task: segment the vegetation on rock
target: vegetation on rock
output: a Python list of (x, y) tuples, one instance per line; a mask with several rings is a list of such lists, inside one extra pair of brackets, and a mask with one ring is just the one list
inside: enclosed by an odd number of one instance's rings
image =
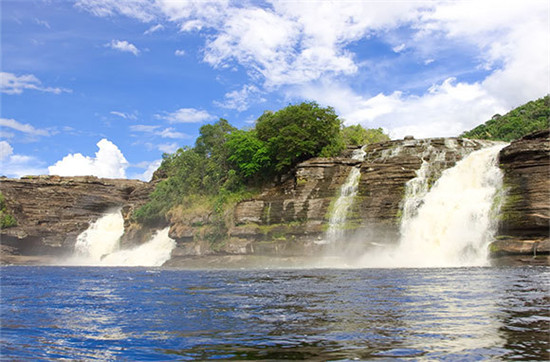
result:
[(202, 126), (194, 147), (182, 147), (173, 154), (164, 154), (161, 166), (155, 174), (163, 176), (150, 196), (150, 201), (134, 213), (133, 219), (141, 224), (157, 225), (169, 222), (180, 222), (200, 228), (201, 238), (215, 242), (223, 239), (231, 225), (232, 211), (236, 203), (251, 197), (266, 183), (276, 181), (302, 161), (317, 156), (329, 157), (339, 155), (348, 145), (352, 146), (389, 139), (381, 129), (366, 130), (359, 126), (342, 127), (342, 122), (331, 107), (324, 108), (313, 102), (306, 102), (295, 105), (290, 105), (276, 112), (264, 112), (256, 122), (255, 128), (239, 130), (229, 124), (227, 120), (221, 119), (215, 123)]
[(8, 212), (4, 197), (2, 193), (0, 193), (0, 229), (3, 229), (15, 226), (17, 225), (16, 219)]
[(503, 141), (511, 141), (522, 137), (533, 132), (550, 128), (550, 94), (537, 100), (529, 102), (521, 106), (516, 108), (503, 116), (497, 115), (493, 116), (492, 119), (480, 125), (469, 131), (463, 133), (461, 137), (477, 139), (483, 139)]

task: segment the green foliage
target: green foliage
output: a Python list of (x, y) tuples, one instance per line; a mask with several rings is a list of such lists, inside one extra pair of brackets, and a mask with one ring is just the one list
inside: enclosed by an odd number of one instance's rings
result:
[(550, 126), (550, 96), (548, 95), (535, 101), (529, 102), (511, 111), (504, 116), (496, 115), (490, 120), (469, 131), (462, 134), (461, 137), (480, 139), (484, 139), (506, 141), (511, 141), (522, 137), (528, 134), (539, 130), (548, 129)]
[(238, 130), (231, 133), (227, 142), (227, 147), (229, 151), (229, 155), (228, 159), (241, 177), (245, 180), (249, 180), (260, 177), (268, 173), (271, 166), (271, 160), (269, 156), (269, 151), (265, 142), (259, 139), (255, 130), (243, 131), (245, 130)]
[(0, 229), (3, 229), (15, 226), (17, 225), (17, 222), (15, 218), (8, 212), (7, 207), (5, 200), (5, 199), (2, 193), (0, 193)]
[(342, 135), (344, 142), (347, 146), (361, 146), (373, 143), (381, 142), (390, 140), (390, 137), (386, 134), (384, 132), (382, 128), (370, 129), (366, 129), (359, 125), (351, 125), (353, 126), (344, 127), (342, 130)]
[(290, 105), (283, 109), (276, 112), (266, 112), (256, 121), (257, 138), (266, 143), (273, 169), (277, 173), (286, 172), (298, 163), (312, 157), (319, 156), (336, 156), (344, 147), (340, 132), (341, 121), (331, 107), (321, 108), (316, 102), (304, 102), (296, 105)]

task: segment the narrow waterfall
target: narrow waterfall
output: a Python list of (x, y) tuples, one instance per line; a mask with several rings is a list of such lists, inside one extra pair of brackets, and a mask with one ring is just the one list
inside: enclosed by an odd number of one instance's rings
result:
[[(339, 196), (333, 206), (333, 209), (329, 221), (329, 225), (327, 230), (325, 243), (331, 243), (341, 239), (344, 233), (346, 220), (348, 211), (352, 204), (357, 193), (360, 177), (360, 167), (353, 167), (345, 182), (341, 187)], [(366, 154), (363, 147), (354, 151), (351, 158), (359, 161), (363, 161)]]
[(105, 266), (160, 266), (171, 257), (171, 252), (176, 245), (175, 241), (168, 236), (169, 227), (156, 232), (150, 240), (143, 244), (133, 248), (127, 249), (120, 249), (120, 239), (124, 232), (124, 221), (120, 209), (106, 214), (95, 222), (85, 231), (78, 236), (75, 245), (75, 254), (67, 263), (74, 265)]
[(401, 234), (399, 244), (394, 250), (378, 250), (375, 255), (371, 253), (364, 256), (363, 262), (366, 266), (387, 267), (439, 267), (482, 266), (488, 263), (488, 246), (494, 235), (497, 225), (495, 218), (500, 206), (498, 193), (502, 191), (502, 173), (497, 164), (498, 153), (506, 145), (496, 145), (473, 152), (459, 162), (453, 167), (444, 171), (441, 176), (428, 191), (421, 185), (425, 184), (425, 165), (417, 172), (418, 176), (407, 184), (406, 197), (404, 201), (404, 210), (400, 230)]

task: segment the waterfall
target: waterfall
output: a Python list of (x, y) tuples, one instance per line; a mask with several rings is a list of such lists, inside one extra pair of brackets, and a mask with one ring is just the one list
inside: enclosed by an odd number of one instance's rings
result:
[(395, 250), (377, 251), (377, 255), (367, 254), (363, 259), (363, 263), (369, 266), (390, 267), (437, 267), (480, 266), (487, 265), (488, 247), (494, 235), (497, 225), (495, 217), (500, 207), (498, 193), (502, 191), (502, 173), (496, 163), (499, 151), (506, 145), (496, 145), (473, 152), (459, 162), (455, 166), (444, 171), (441, 176), (428, 191), (424, 186), (420, 187), (425, 181), (426, 164), (417, 173), (417, 177), (407, 183), (406, 196), (400, 230), (401, 234), (399, 244)]
[(117, 250), (119, 246), (119, 240), (124, 232), (124, 219), (119, 209), (106, 214), (90, 225), (87, 230), (78, 235), (75, 245), (75, 254), (86, 259), (99, 261), (103, 257)]
[(176, 245), (175, 241), (168, 236), (169, 227), (156, 232), (150, 240), (143, 244), (129, 249), (120, 249), (120, 239), (124, 232), (124, 221), (120, 209), (106, 214), (90, 225), (88, 229), (79, 235), (75, 244), (75, 254), (68, 262), (69, 264), (97, 266), (160, 266), (171, 257), (171, 252)]
[[(360, 167), (353, 167), (344, 183), (341, 187), (338, 199), (335, 201), (330, 218), (325, 243), (331, 243), (341, 239), (344, 233), (346, 219), (348, 211), (352, 204), (357, 193), (360, 177)], [(354, 151), (351, 158), (359, 161), (363, 161), (366, 154), (363, 147)]]

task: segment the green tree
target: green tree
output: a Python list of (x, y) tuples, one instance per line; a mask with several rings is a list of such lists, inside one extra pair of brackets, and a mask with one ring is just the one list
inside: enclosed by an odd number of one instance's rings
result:
[(298, 163), (312, 157), (319, 156), (333, 156), (338, 154), (344, 147), (340, 132), (341, 121), (335, 113), (332, 107), (321, 108), (316, 102), (304, 102), (296, 105), (290, 105), (276, 112), (266, 112), (256, 121), (256, 130), (259, 139), (267, 144), (274, 171), (278, 173), (286, 172)]
[(351, 125), (342, 129), (342, 135), (344, 142), (347, 146), (361, 146), (373, 143), (381, 142), (390, 140), (390, 137), (386, 134), (384, 132), (382, 128), (370, 129), (366, 129), (359, 125)]
[(5, 199), (2, 193), (0, 193), (0, 229), (3, 229), (15, 226), (17, 225), (17, 222), (15, 218), (8, 212), (7, 207), (5, 200)]
[(243, 180), (262, 180), (265, 175), (270, 173), (271, 161), (266, 143), (258, 138), (256, 130), (239, 130), (232, 132), (228, 139), (227, 144), (229, 155), (228, 159), (236, 170)]

